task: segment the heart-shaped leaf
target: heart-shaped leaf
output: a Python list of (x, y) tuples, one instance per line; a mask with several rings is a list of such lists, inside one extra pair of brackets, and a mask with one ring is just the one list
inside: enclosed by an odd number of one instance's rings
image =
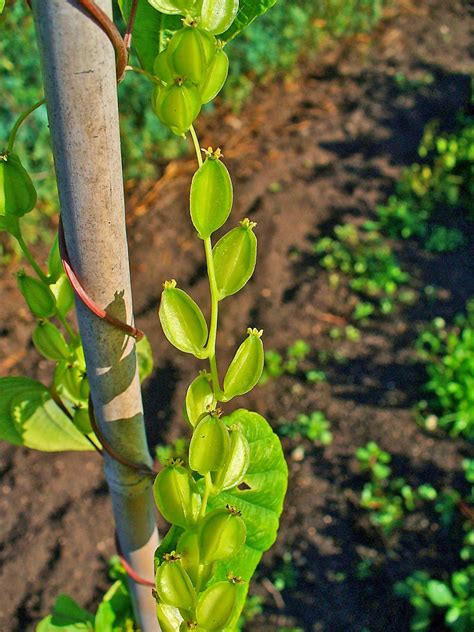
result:
[(54, 603), (52, 614), (41, 620), (36, 629), (36, 632), (93, 632), (94, 628), (94, 616), (90, 613), (83, 609), (70, 597), (66, 595), (59, 595)]
[[(138, 3), (135, 21), (132, 33), (132, 44), (135, 49), (141, 65), (147, 71), (153, 73), (153, 63), (157, 55), (165, 46), (166, 38), (171, 36), (172, 33), (182, 27), (182, 21), (180, 17), (175, 15), (166, 15), (156, 10), (146, 0), (140, 0)], [(126, 22), (129, 19), (132, 0), (119, 0), (119, 6), (123, 17)]]
[[(250, 465), (244, 479), (246, 489), (234, 488), (209, 498), (208, 510), (229, 504), (241, 512), (247, 528), (247, 539), (245, 545), (238, 555), (224, 562), (218, 562), (211, 583), (224, 580), (229, 570), (249, 582), (262, 555), (275, 542), (287, 486), (288, 471), (279, 439), (264, 418), (258, 414), (240, 408), (224, 419), (227, 425), (238, 425), (248, 441), (250, 449)], [(228, 626), (228, 630), (234, 630), (246, 597), (246, 590), (239, 593), (238, 607), (234, 618)]]

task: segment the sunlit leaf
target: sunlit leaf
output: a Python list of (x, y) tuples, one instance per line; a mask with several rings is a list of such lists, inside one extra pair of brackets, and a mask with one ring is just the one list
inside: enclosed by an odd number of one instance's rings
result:
[(69, 418), (51, 397), (49, 391), (40, 383), (25, 377), (7, 377), (0, 379), (0, 439), (16, 445), (23, 445), (30, 448), (48, 452), (73, 450), (78, 451), (93, 450), (92, 444), (78, 431)]

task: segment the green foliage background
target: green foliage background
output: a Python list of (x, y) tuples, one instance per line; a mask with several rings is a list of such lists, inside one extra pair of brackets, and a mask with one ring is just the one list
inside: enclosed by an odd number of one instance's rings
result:
[[(235, 109), (239, 108), (252, 91), (255, 84), (277, 74), (292, 71), (302, 50), (311, 55), (315, 54), (323, 40), (334, 39), (360, 32), (368, 31), (377, 23), (388, 0), (301, 0), (294, 2), (279, 0), (273, 9), (257, 21), (237, 39), (228, 44), (229, 55), (232, 60), (230, 74), (223, 96), (225, 102)], [(5, 144), (10, 129), (17, 115), (42, 96), (40, 67), (31, 13), (23, 0), (10, 0), (0, 18), (0, 81), (3, 97), (0, 103), (0, 148)], [(157, 176), (160, 161), (172, 159), (187, 151), (187, 144), (162, 126), (149, 106), (150, 88), (145, 78), (129, 73), (126, 80), (119, 88), (125, 178)], [(20, 132), (16, 146), (25, 165), (32, 174), (41, 200), (40, 210), (49, 214), (57, 206), (46, 113), (44, 106), (34, 114)], [(36, 224), (34, 214), (30, 223)]]

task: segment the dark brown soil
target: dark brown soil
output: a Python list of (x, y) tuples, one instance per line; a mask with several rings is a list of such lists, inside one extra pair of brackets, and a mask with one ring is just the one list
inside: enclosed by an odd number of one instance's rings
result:
[[(473, 57), (472, 38), (474, 19), (466, 1), (429, 0), (422, 3), (403, 3), (371, 37), (361, 37), (324, 54), (321, 60), (302, 63), (300, 77), (259, 88), (243, 113), (205, 120), (200, 129), (202, 145), (222, 143), (236, 186), (235, 221), (247, 216), (258, 222), (259, 258), (256, 276), (239, 296), (223, 302), (219, 343), (221, 364), (225, 366), (248, 324), (264, 329), (266, 348), (283, 349), (300, 337), (312, 346), (308, 367), (317, 367), (317, 351), (339, 351), (347, 361), (324, 366), (329, 382), (313, 386), (294, 376), (270, 382), (236, 403), (263, 413), (272, 424), (321, 409), (331, 421), (335, 442), (322, 450), (305, 441), (306, 457), (300, 462), (291, 440), (284, 441), (291, 472), (289, 492), (277, 545), (265, 556), (253, 590), (265, 597), (265, 614), (247, 626), (248, 630), (263, 632), (296, 625), (306, 631), (349, 632), (400, 632), (408, 629), (409, 607), (394, 596), (392, 585), (416, 569), (445, 573), (458, 564), (459, 523), (448, 532), (440, 527), (435, 516), (420, 511), (411, 516), (403, 531), (387, 543), (370, 525), (357, 503), (364, 479), (357, 472), (354, 449), (372, 439), (393, 454), (393, 470), (413, 484), (428, 482), (440, 488), (460, 481), (460, 462), (470, 449), (464, 441), (426, 435), (415, 424), (411, 410), (424, 379), (423, 368), (414, 361), (413, 343), (419, 328), (437, 314), (450, 318), (474, 292), (473, 228), (468, 246), (448, 256), (427, 255), (412, 242), (394, 244), (406, 269), (412, 273), (419, 300), (390, 318), (373, 320), (359, 343), (333, 343), (326, 334), (334, 324), (346, 323), (351, 310), (347, 295), (330, 291), (326, 273), (311, 258), (311, 243), (338, 223), (372, 217), (375, 206), (386, 199), (402, 167), (415, 159), (424, 124), (436, 116), (448, 127), (456, 111), (468, 104)], [(31, 631), (40, 617), (46, 615), (57, 593), (70, 593), (85, 607), (93, 609), (107, 584), (106, 561), (114, 552), (110, 505), (98, 458), (93, 454), (48, 455), (1, 445), (1, 582), (0, 631)], [(137, 322), (149, 334), (157, 368), (144, 387), (150, 445), (179, 436), (185, 430), (178, 416), (185, 388), (198, 366), (169, 347), (160, 330), (156, 310), (163, 279), (175, 278), (203, 305), (209, 305), (201, 244), (191, 230), (186, 203), (192, 160), (169, 164), (162, 181), (129, 193), (130, 244)], [(1, 374), (25, 374), (42, 379), (50, 376), (49, 364), (38, 359), (30, 343), (31, 320), (16, 290), (12, 269), (2, 273)], [(289, 550), (298, 575), (297, 586), (282, 592), (284, 605), (269, 592), (267, 580)], [(394, 78), (397, 72), (414, 81), (432, 73), (434, 83), (406, 92)], [(374, 570), (368, 579), (358, 579), (357, 564), (370, 557)], [(428, 303), (420, 289), (428, 283), (439, 287), (439, 300)]]

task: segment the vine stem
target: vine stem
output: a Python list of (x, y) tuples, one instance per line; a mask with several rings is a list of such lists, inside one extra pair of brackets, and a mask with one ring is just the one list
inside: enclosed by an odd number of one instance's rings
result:
[[(218, 315), (218, 291), (215, 272), (211, 238), (209, 237), (204, 240), (204, 244), (210, 291), (211, 303), (211, 316), (209, 336), (206, 346), (212, 378), (213, 390), (217, 400), (222, 399), (222, 391), (220, 386), (216, 355), (216, 346)], [(191, 125), (190, 131), (194, 146), (199, 167), (203, 166), (200, 144), (195, 129)]]
[(21, 249), (26, 258), (40, 279), (45, 283), (49, 285), (49, 280), (48, 278), (41, 269), (35, 260), (32, 254), (23, 238), (21, 231), (17, 233), (16, 238)]
[(8, 139), (8, 143), (6, 151), (8, 153), (12, 152), (17, 132), (19, 128), (26, 118), (34, 111), (38, 108), (45, 103), (45, 98), (43, 98), (34, 104), (19, 116), (14, 125), (11, 131)]
[(209, 236), (204, 242), (209, 281), (211, 301), (211, 317), (209, 337), (206, 347), (210, 366), (214, 392), (217, 400), (221, 399), (221, 390), (220, 386), (216, 355), (216, 344), (218, 317), (218, 300), (217, 296), (218, 292), (215, 273), (211, 239)]
[(201, 507), (199, 515), (199, 520), (203, 519), (206, 513), (207, 505), (209, 497), (212, 487), (212, 480), (210, 472), (205, 474), (205, 485), (204, 494), (203, 494)]
[(124, 43), (127, 50), (129, 55), (132, 41), (132, 34), (137, 12), (138, 4), (138, 0), (133, 0), (130, 12), (129, 20), (128, 21), (124, 38)]
[(79, 338), (78, 335), (67, 320), (68, 319), (64, 316), (58, 311), (57, 313), (57, 317), (60, 321), (64, 327), (66, 331), (71, 338), (73, 342), (77, 342)]
[(197, 161), (200, 168), (203, 164), (203, 162), (201, 150), (198, 138), (195, 129), (193, 125), (191, 125), (190, 129), (190, 133), (193, 141), (194, 147), (196, 153)]
[(152, 82), (156, 84), (161, 85), (161, 81), (158, 80), (155, 76), (141, 68), (134, 66), (130, 65), (126, 65), (125, 71), (132, 71), (136, 73), (140, 74), (146, 77)]

